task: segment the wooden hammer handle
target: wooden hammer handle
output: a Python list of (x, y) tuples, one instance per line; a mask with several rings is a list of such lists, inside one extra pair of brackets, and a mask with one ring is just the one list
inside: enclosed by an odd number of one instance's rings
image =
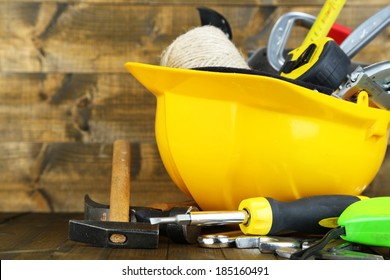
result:
[(128, 141), (122, 140), (116, 140), (113, 145), (112, 173), (111, 182), (110, 205), (110, 214), (109, 221), (125, 222), (129, 222), (130, 193), (130, 145)]

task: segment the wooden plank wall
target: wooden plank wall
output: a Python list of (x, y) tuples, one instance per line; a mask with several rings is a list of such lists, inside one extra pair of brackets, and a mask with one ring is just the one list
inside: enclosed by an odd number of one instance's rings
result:
[[(121, 138), (130, 141), (133, 149), (132, 174), (132, 204), (145, 205), (158, 201), (174, 202), (189, 199), (174, 187), (161, 162), (154, 137), (155, 98), (125, 71), (123, 64), (130, 61), (158, 64), (160, 52), (175, 38), (190, 28), (201, 24), (195, 7), (200, 5), (212, 8), (223, 14), (230, 22), (234, 35), (234, 42), (244, 53), (266, 44), (270, 30), (279, 16), (289, 11), (301, 11), (316, 15), (324, 1), (318, 0), (237, 0), (213, 1), (157, 0), (62, 0), (54, 1), (32, 0), (0, 0), (0, 210), (5, 212), (24, 211), (60, 212), (83, 211), (83, 197), (86, 192), (99, 202), (108, 203), (111, 168), (112, 141)], [(337, 22), (353, 28), (381, 8), (388, 5), (388, 0), (349, 0)], [(359, 54), (355, 59), (368, 63), (389, 59), (390, 51), (390, 30), (387, 29)], [(304, 33), (298, 30), (288, 44), (297, 45), (302, 40)]]

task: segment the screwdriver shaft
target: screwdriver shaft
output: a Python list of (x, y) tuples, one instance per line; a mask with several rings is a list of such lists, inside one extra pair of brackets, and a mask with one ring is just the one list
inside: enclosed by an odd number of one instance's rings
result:
[(183, 214), (170, 217), (164, 217), (150, 218), (151, 224), (163, 224), (172, 223), (186, 225), (200, 225), (204, 226), (211, 225), (241, 224), (246, 224), (249, 220), (249, 215), (247, 211), (241, 210), (243, 211), (207, 211), (191, 212), (187, 214)]

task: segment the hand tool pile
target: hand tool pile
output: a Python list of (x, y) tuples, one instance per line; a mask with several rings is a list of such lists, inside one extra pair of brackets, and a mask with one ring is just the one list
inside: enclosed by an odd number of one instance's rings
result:
[[(130, 172), (129, 165), (130, 149), (128, 144), (118, 140), (114, 145), (114, 149), (110, 205), (105, 205), (94, 202), (89, 196), (85, 196), (85, 220), (70, 220), (69, 225), (69, 239), (95, 246), (118, 248), (158, 248), (159, 234), (164, 235), (178, 243), (198, 243), (200, 247), (213, 248), (233, 247), (242, 248), (258, 248), (261, 253), (273, 253), (285, 258), (300, 259), (384, 259), (369, 246), (390, 247), (390, 197), (370, 198), (346, 195), (323, 195), (307, 197), (289, 202), (283, 202), (267, 197), (248, 198), (242, 201), (237, 211), (200, 211), (195, 207), (175, 207), (167, 211), (146, 207), (130, 207)], [(354, 102), (359, 99), (366, 98), (372, 107), (390, 110), (390, 60), (368, 65), (360, 65), (350, 61), (354, 56), (390, 24), (390, 5), (372, 16), (352, 31), (334, 22), (346, 1), (327, 1), (317, 18), (307, 14), (295, 12), (285, 14), (277, 21), (271, 33), (267, 47), (258, 49), (251, 54), (247, 62), (251, 69), (276, 73), (288, 79), (301, 81), (324, 87), (329, 88), (332, 96), (347, 101)], [(221, 29), (231, 41), (233, 36), (229, 23), (222, 15), (210, 9), (203, 7), (199, 9), (202, 25), (213, 25)], [(310, 29), (302, 45), (292, 50), (285, 49), (287, 40), (295, 23)], [(210, 234), (202, 234), (202, 229), (226, 225), (239, 225), (239, 231), (226, 232)], [(329, 223), (335, 228), (329, 231)]]
[[(331, 96), (350, 101), (356, 101), (358, 95), (362, 92), (367, 92), (371, 107), (390, 109), (390, 88), (389, 61), (380, 62), (367, 66), (354, 63), (350, 60), (380, 33), (387, 28), (390, 22), (390, 6), (385, 7), (366, 20), (351, 32), (348, 28), (334, 23), (346, 0), (331, 1), (327, 0), (317, 18), (311, 15), (299, 12), (289, 12), (280, 17), (271, 31), (266, 49), (262, 47), (251, 53), (247, 61), (251, 69), (275, 73), (294, 80), (298, 80), (329, 88), (332, 92)], [(200, 12), (203, 24), (213, 24), (226, 32), (230, 40), (233, 36), (230, 26), (224, 17), (216, 12), (208, 10), (206, 15), (203, 8)], [(309, 32), (301, 46), (293, 50), (285, 50), (286, 43), (295, 24), (309, 29)]]
[(191, 207), (174, 207), (168, 211), (164, 211), (149, 207), (130, 207), (130, 144), (124, 140), (116, 140), (113, 146), (112, 175), (110, 201), (110, 205), (106, 205), (95, 202), (87, 194), (84, 199), (84, 220), (69, 220), (69, 239), (75, 241), (93, 245), (99, 247), (122, 248), (157, 248), (159, 241), (159, 235), (162, 234), (178, 243), (195, 243), (201, 228), (193, 226), (169, 225), (160, 227), (149, 222), (149, 217), (169, 216), (186, 213), (192, 209)]
[[(369, 66), (355, 65), (351, 64), (351, 59), (365, 46), (390, 24), (390, 6), (385, 7), (365, 21), (353, 31), (338, 45), (323, 32), (322, 35), (315, 32), (317, 28), (316, 24), (321, 24), (321, 22), (327, 22), (328, 26), (332, 24), (336, 18), (326, 19), (320, 17), (321, 13), (326, 10), (326, 3), (319, 16), (313, 24), (302, 46), (294, 50), (289, 53), (285, 61), (283, 57), (282, 51), (286, 43), (291, 26), (285, 26), (288, 24), (293, 24), (301, 15), (292, 14), (287, 14), (279, 20), (271, 33), (270, 39), (268, 43), (268, 49), (267, 58), (272, 67), (283, 76), (329, 87), (333, 90), (332, 96), (351, 101), (356, 101), (357, 96), (362, 92), (367, 93), (372, 106), (385, 109), (389, 109), (389, 90), (390, 88), (389, 61), (380, 62)], [(274, 53), (272, 46), (279, 46)], [(326, 33), (330, 28), (323, 28)], [(351, 74), (351, 65), (354, 69)], [(318, 35), (313, 37), (312, 33)], [(303, 17), (307, 23), (307, 18)]]
[[(192, 244), (197, 242), (201, 247), (212, 248), (233, 247), (242, 248), (258, 248), (261, 253), (271, 253), (290, 258), (306, 258), (313, 257), (323, 259), (384, 259), (363, 244), (390, 247), (390, 197), (372, 198), (344, 195), (328, 195), (308, 197), (290, 202), (282, 202), (269, 198), (262, 197), (246, 199), (240, 205), (238, 211), (200, 211), (195, 207), (175, 207), (165, 211), (148, 207), (130, 207), (130, 145), (125, 141), (119, 140), (114, 143), (110, 205), (106, 205), (95, 202), (86, 194), (84, 203), (85, 209), (84, 220), (69, 220), (69, 239), (99, 247), (122, 248), (157, 248), (160, 234), (166, 236), (174, 242)], [(202, 226), (217, 226), (239, 224), (241, 230), (225, 233), (201, 235)], [(334, 218), (339, 216), (337, 228), (328, 232), (323, 239), (319, 240), (318, 235), (328, 231), (324, 224), (333, 226)], [(309, 237), (297, 237), (285, 236), (292, 233), (309, 234)], [(333, 241), (335, 233), (348, 242)]]
[[(284, 258), (299, 259), (381, 259), (384, 258), (366, 245), (390, 247), (390, 197), (383, 197), (371, 198), (340, 195), (326, 195), (320, 196), (307, 197), (291, 202), (281, 202), (268, 198), (251, 198), (243, 201), (240, 206), (240, 211), (191, 212), (170, 217), (158, 217), (150, 218), (151, 224), (159, 224), (172, 223), (184, 225), (200, 225), (205, 226), (227, 224), (240, 224), (241, 231), (202, 235), (198, 239), (198, 243), (201, 247), (212, 248), (234, 247), (239, 248), (258, 248), (261, 253), (274, 253)], [(322, 239), (314, 237), (326, 232), (329, 225), (336, 228), (327, 232)], [(287, 236), (292, 233), (302, 233), (298, 237)], [(331, 221), (337, 221), (333, 225)]]

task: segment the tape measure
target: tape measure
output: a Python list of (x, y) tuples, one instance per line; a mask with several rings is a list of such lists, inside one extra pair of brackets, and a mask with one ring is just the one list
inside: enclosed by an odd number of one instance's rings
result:
[(336, 20), (346, 1), (347, 0), (327, 0), (322, 8), (315, 21), (304, 40), (302, 45), (306, 45), (314, 42), (328, 35), (328, 34)]
[(280, 71), (281, 76), (282, 76), (303, 81), (317, 85), (325, 86), (334, 90), (338, 88), (340, 84), (344, 81), (349, 71), (351, 62), (349, 57), (345, 53), (337, 44), (333, 39), (326, 37), (318, 40), (312, 43), (304, 45), (290, 52), (287, 57), (285, 62)]
[(289, 53), (280, 71), (280, 75), (292, 79), (296, 79), (314, 84), (328, 87), (334, 90), (343, 82), (348, 73), (351, 62), (350, 59), (338, 45), (330, 38), (326, 37), (345, 3), (347, 0), (327, 0), (301, 46)]

